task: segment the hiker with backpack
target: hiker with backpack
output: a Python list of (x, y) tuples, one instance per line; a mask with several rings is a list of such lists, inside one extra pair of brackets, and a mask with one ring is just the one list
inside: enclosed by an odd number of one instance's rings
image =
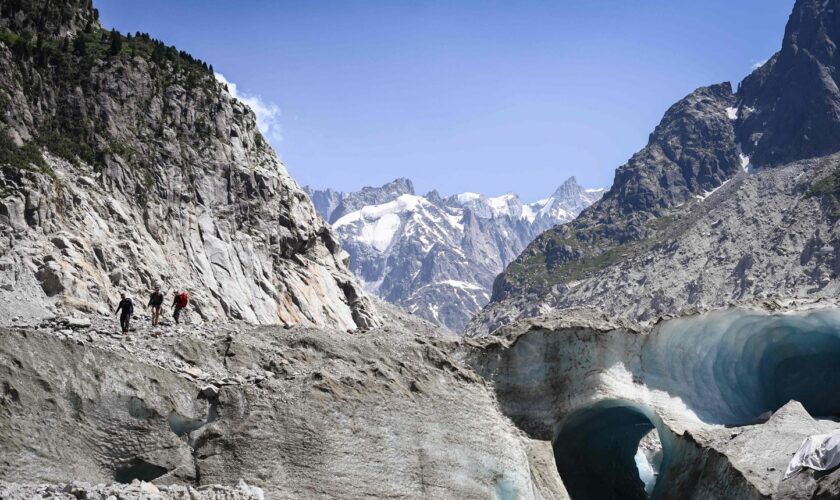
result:
[(179, 317), (182, 310), (187, 306), (189, 299), (188, 292), (185, 290), (181, 292), (176, 291), (173, 302), (174, 311), (173, 312), (173, 316), (176, 324), (179, 324)]
[(127, 334), (129, 330), (129, 325), (131, 316), (134, 310), (133, 303), (131, 299), (127, 297), (125, 293), (121, 293), (121, 299), (115, 312), (115, 314), (122, 310), (120, 317), (120, 323), (123, 333)]
[(164, 298), (163, 294), (160, 291), (160, 287), (156, 286), (153, 293), (151, 294), (147, 307), (151, 307), (152, 317), (152, 326), (157, 326), (159, 323), (162, 305)]

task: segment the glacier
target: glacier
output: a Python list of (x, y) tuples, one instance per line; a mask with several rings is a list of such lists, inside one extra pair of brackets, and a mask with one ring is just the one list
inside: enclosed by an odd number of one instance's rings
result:
[[(840, 428), (840, 309), (814, 308), (781, 312), (760, 309), (735, 308), (666, 320), (646, 329), (613, 324), (584, 310), (519, 322), (480, 342), (484, 349), (475, 363), (482, 375), (493, 380), (503, 411), (532, 438), (553, 442), (556, 467), (572, 498), (675, 498), (703, 484), (725, 485), (734, 497), (751, 498), (778, 490), (789, 458), (807, 436)], [(661, 464), (642, 458), (640, 441), (654, 429), (661, 440)]]

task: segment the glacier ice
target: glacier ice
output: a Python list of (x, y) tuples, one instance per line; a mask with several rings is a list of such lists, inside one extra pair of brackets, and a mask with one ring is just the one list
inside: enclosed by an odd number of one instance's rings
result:
[(624, 401), (617, 400), (600, 402), (578, 411), (565, 420), (555, 439), (555, 459), (559, 473), (572, 498), (633, 498), (644, 499), (652, 489), (655, 473), (652, 469), (646, 470), (639, 468), (636, 457), (640, 440), (653, 429), (656, 418), (650, 409)]
[[(557, 469), (572, 498), (669, 498), (700, 486), (698, 477), (708, 478), (701, 465), (706, 462), (719, 480), (745, 494), (781, 479), (781, 468), (777, 467), (752, 483), (737, 471), (731, 460), (746, 460), (752, 453), (746, 448), (737, 449), (733, 458), (711, 449), (710, 435), (727, 435), (721, 443), (730, 441), (725, 427), (760, 423), (795, 399), (813, 418), (840, 417), (840, 310), (816, 309), (783, 313), (737, 308), (659, 322), (646, 332), (613, 328), (588, 319), (572, 320), (574, 314), (513, 326), (496, 348), (484, 351), (484, 358), (478, 367), (484, 376), (494, 379), (494, 387), (504, 412), (533, 439), (552, 440)], [(662, 443), (658, 469), (637, 459), (640, 440), (655, 428)], [(796, 450), (776, 450), (785, 454)]]
[(662, 390), (681, 399), (704, 422), (716, 424), (741, 425), (755, 422), (763, 414), (779, 409), (791, 399), (799, 401), (811, 415), (819, 417), (840, 416), (840, 312), (833, 310), (814, 311), (804, 314), (769, 314), (737, 310), (730, 310), (670, 321), (648, 337), (641, 351), (641, 367), (647, 387)]

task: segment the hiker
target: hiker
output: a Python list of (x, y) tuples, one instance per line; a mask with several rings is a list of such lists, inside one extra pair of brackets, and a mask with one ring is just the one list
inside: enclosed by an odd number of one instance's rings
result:
[(132, 300), (127, 297), (125, 293), (121, 293), (121, 299), (115, 312), (115, 314), (122, 310), (120, 317), (120, 323), (123, 333), (127, 334), (129, 330), (129, 326), (130, 318), (133, 313), (134, 309)]
[(189, 299), (188, 294), (186, 290), (180, 292), (176, 291), (173, 302), (174, 309), (173, 316), (176, 324), (179, 324), (179, 317), (182, 309), (183, 309), (187, 306)]
[(157, 326), (159, 322), (161, 312), (162, 304), (164, 300), (164, 296), (160, 291), (160, 287), (156, 286), (153, 293), (151, 294), (147, 307), (151, 307), (152, 317), (152, 325)]

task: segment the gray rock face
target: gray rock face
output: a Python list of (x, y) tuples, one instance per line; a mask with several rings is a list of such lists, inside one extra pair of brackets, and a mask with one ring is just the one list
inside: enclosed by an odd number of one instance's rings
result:
[[(549, 229), (528, 246), (494, 283), (491, 310), (501, 301), (511, 300), (524, 307), (538, 307), (530, 300), (534, 296), (547, 295), (556, 284), (580, 279), (603, 266), (621, 258), (630, 246), (639, 246), (656, 238), (663, 224), (697, 195), (715, 189), (741, 169), (732, 121), (727, 110), (736, 101), (727, 83), (697, 90), (669, 109), (662, 121), (651, 136), (648, 146), (617, 170), (614, 185), (602, 198), (571, 223)], [(476, 331), (489, 326), (487, 320), (478, 318), (470, 330)]]
[(323, 210), (335, 207), (331, 212), (322, 212), (323, 217), (331, 221), (342, 245), (351, 254), (350, 269), (361, 279), (367, 290), (424, 318), (461, 332), (471, 316), (487, 302), (491, 285), (495, 277), (535, 236), (549, 227), (569, 221), (603, 194), (602, 190), (583, 188), (571, 177), (548, 198), (532, 204), (525, 204), (513, 193), (491, 199), (474, 193), (465, 193), (444, 199), (434, 192), (424, 196), (416, 196), (410, 181), (401, 178), (380, 188), (365, 188), (357, 193), (339, 193), (332, 191), (309, 191), (310, 195)]
[[(252, 322), (320, 325), (344, 328), (368, 327), (376, 323), (367, 299), (345, 266), (346, 253), (258, 131), (253, 112), (244, 104), (234, 99), (203, 64), (144, 37), (122, 38), (122, 51), (110, 54), (110, 35), (94, 22), (72, 39), (64, 37), (93, 11), (54, 8), (56, 17), (34, 22), (30, 17), (43, 15), (32, 2), (18, 2), (18, 10), (4, 2), (4, 26), (20, 31), (28, 45), (0, 43), (0, 98), (4, 111), (0, 123), (0, 251), (2, 255), (0, 317), (25, 300), (24, 312), (30, 317), (48, 317), (56, 306), (103, 312), (114, 307), (120, 291), (132, 293), (139, 308), (153, 285), (161, 285), (171, 301), (172, 290), (188, 289), (196, 313), (206, 320), (233, 318)], [(26, 31), (45, 24), (45, 31)], [(39, 46), (31, 38), (41, 36)]]
[(836, 155), (818, 160), (810, 160), (750, 174), (741, 173), (709, 196), (696, 198), (658, 220), (654, 235), (647, 240), (623, 246), (598, 258), (582, 258), (554, 271), (561, 277), (546, 291), (540, 288), (490, 304), (469, 327), (469, 335), (483, 335), (517, 318), (534, 316), (571, 307), (595, 307), (617, 317), (652, 323), (662, 316), (679, 315), (694, 310), (709, 310), (749, 301), (823, 301), (833, 305), (840, 290), (837, 278), (840, 241), (832, 202), (825, 197), (807, 194), (821, 179), (835, 171), (840, 159)]
[(341, 202), (344, 193), (334, 191), (330, 189), (314, 191), (308, 186), (304, 186), (304, 191), (309, 195), (316, 210), (325, 220), (329, 221), (330, 216), (338, 207)]
[[(50, 2), (40, 3), (29, 0), (22, 1), (4, 1), (0, 7), (0, 27), (15, 32), (30, 31), (40, 31), (50, 36), (62, 36), (73, 35), (98, 22), (98, 11), (94, 9), (90, 0), (67, 0), (60, 2)], [(37, 15), (32, 14), (37, 11)]]
[(740, 169), (740, 162), (736, 149), (733, 124), (726, 111), (736, 103), (729, 83), (698, 89), (670, 108), (652, 134), (648, 145), (617, 170), (613, 187), (604, 197), (603, 207), (613, 205), (622, 213), (668, 208), (686, 202), (693, 194), (713, 189), (732, 176)]
[(825, 156), (840, 149), (837, 120), (840, 98), (832, 75), (836, 72), (833, 39), (840, 5), (831, 2), (798, 0), (785, 33), (782, 51), (743, 81), (736, 96), (726, 84), (699, 89), (670, 109), (652, 135), (648, 146), (617, 170), (615, 181), (608, 193), (572, 223), (544, 232), (495, 280), (491, 302), (468, 327), (469, 334), (484, 334), (518, 317), (538, 315), (552, 309), (586, 304), (644, 321), (694, 308), (720, 307), (743, 300), (773, 298), (832, 297), (836, 273), (833, 267), (836, 195), (831, 187), (837, 156)]

